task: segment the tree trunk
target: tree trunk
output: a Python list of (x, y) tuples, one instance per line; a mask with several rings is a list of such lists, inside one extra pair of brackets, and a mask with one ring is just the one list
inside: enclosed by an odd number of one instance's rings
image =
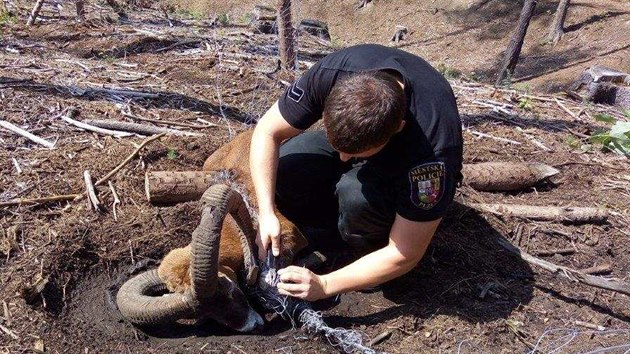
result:
[(278, 0), (278, 17), (279, 51), (281, 62), (283, 68), (291, 70), (295, 69), (296, 65), (295, 32), (292, 22), (291, 15), (291, 0)]
[(77, 17), (78, 20), (81, 21), (85, 19), (85, 1), (83, 0), (75, 0), (76, 11)]
[(44, 0), (37, 0), (32, 10), (28, 20), (27, 22), (27, 26), (29, 26), (33, 25), (39, 13), (44, 2)]
[(569, 5), (571, 0), (560, 0), (556, 11), (555, 16), (548, 35), (548, 40), (553, 42), (554, 45), (558, 43), (564, 33), (564, 23)]
[(503, 85), (506, 78), (510, 80), (514, 72), (529, 24), (536, 6), (537, 0), (525, 0), (520, 16), (517, 28), (509, 43), (505, 53), (505, 57), (501, 66), (501, 71), (500, 71), (496, 81), (495, 86), (499, 86)]

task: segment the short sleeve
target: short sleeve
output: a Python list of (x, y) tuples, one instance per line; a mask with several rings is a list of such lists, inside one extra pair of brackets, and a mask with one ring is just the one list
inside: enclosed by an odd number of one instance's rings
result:
[(326, 97), (330, 92), (335, 82), (337, 75), (337, 71), (323, 68), (320, 61), (308, 70), (286, 90), (279, 99), (278, 105), (280, 112), (285, 120), (292, 126), (298, 129), (305, 130), (321, 118)]
[(451, 157), (447, 156), (434, 158), (430, 160), (421, 161), (411, 166), (404, 175), (399, 177), (397, 183), (397, 213), (408, 220), (417, 221), (433, 221), (442, 217), (453, 200), (457, 185), (461, 179), (461, 169), (458, 165), (458, 160), (456, 156)]

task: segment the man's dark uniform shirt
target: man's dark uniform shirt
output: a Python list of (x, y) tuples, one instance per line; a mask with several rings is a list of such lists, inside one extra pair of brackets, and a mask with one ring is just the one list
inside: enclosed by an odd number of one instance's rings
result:
[(304, 130), (321, 118), (325, 100), (335, 83), (355, 73), (383, 70), (395, 70), (402, 77), (408, 107), (404, 129), (392, 137), (383, 150), (366, 160), (362, 168), (375, 174), (391, 188), (396, 213), (411, 221), (431, 221), (442, 217), (453, 198), (457, 182), (461, 179), (462, 151), (462, 140), (461, 123), (452, 89), (444, 77), (421, 58), (397, 49), (371, 44), (351, 47), (330, 54), (312, 67), (286, 91), (279, 101), (279, 109), (282, 115), (293, 127)]

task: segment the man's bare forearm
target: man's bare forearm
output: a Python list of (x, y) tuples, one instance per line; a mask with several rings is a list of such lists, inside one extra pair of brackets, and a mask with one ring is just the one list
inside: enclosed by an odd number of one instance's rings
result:
[(400, 276), (408, 272), (417, 264), (417, 259), (410, 260), (401, 255), (394, 245), (390, 245), (371, 253), (340, 269), (328, 274), (321, 276), (325, 289), (326, 297), (338, 294), (361, 289), (381, 284)]
[(274, 212), (274, 201), (276, 177), (276, 172), (278, 160), (279, 143), (274, 140), (275, 139), (262, 129), (257, 129), (253, 132), (250, 154), (250, 168), (252, 180), (254, 184), (260, 214), (269, 213)]

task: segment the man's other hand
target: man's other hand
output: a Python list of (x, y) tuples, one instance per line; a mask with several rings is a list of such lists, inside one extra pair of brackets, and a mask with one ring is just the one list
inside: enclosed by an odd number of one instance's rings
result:
[(280, 282), (276, 285), (280, 294), (296, 297), (304, 300), (311, 301), (322, 299), (326, 297), (326, 285), (324, 279), (318, 275), (305, 268), (294, 266), (290, 266), (279, 270), (277, 274), (280, 276)]

